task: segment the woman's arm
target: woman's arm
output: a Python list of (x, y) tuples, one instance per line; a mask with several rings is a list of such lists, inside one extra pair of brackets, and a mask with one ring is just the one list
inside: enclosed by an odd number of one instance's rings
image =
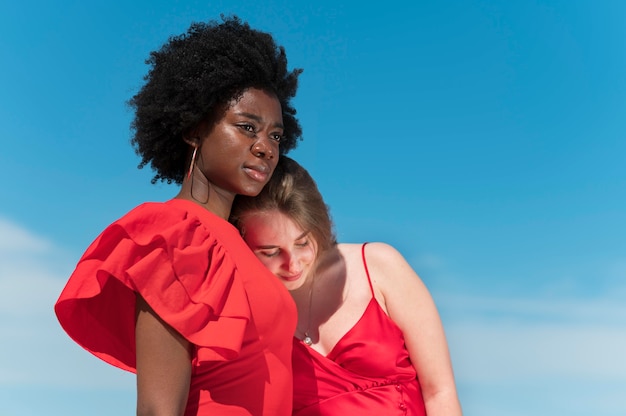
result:
[(137, 294), (136, 319), (136, 357), (137, 379), (137, 416), (176, 416), (183, 415), (188, 398), (191, 372), (190, 344), (181, 335), (160, 319), (141, 296)]
[(428, 290), (421, 280), (404, 258), (395, 248), (383, 243), (370, 243), (364, 248), (373, 283), (383, 296), (386, 309), (390, 317), (402, 330), (410, 357), (418, 375), (428, 416), (459, 416), (463, 413), (458, 399), (448, 347), (443, 327), (434, 302)]

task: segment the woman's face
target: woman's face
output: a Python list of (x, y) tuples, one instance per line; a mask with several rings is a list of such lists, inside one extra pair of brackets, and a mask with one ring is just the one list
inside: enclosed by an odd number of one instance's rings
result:
[(203, 138), (197, 164), (211, 185), (212, 189), (234, 195), (238, 194), (256, 196), (268, 181), (276, 166), (279, 156), (279, 143), (283, 133), (283, 125), (281, 105), (276, 96), (255, 88), (248, 88), (238, 100), (233, 100), (227, 108), (222, 118), (217, 121)]
[(304, 284), (313, 267), (316, 256), (317, 247), (310, 233), (302, 229), (288, 216), (276, 210), (257, 212), (246, 215), (243, 221), (244, 239), (255, 254), (268, 269), (278, 277), (288, 290), (296, 290)]

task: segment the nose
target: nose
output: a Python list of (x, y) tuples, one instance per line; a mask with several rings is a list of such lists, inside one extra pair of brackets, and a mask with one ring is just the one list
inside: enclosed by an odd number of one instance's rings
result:
[(300, 272), (301, 270), (299, 259), (294, 255), (289, 255), (285, 260), (285, 266), (287, 270), (290, 274), (295, 274)]
[(274, 146), (270, 139), (266, 137), (259, 137), (253, 144), (251, 148), (252, 153), (257, 157), (262, 158), (273, 159), (275, 151)]

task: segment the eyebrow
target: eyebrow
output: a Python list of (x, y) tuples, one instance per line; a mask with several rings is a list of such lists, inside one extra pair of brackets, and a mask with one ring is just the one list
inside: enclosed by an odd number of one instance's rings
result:
[[(256, 114), (245, 112), (237, 112), (236, 115), (243, 116), (254, 120), (260, 123), (263, 122), (263, 118), (259, 116)], [(284, 129), (284, 125), (281, 123), (276, 123), (272, 126)]]
[(299, 240), (307, 236), (310, 232), (310, 230), (304, 232), (299, 236), (294, 240)]
[(267, 249), (273, 249), (278, 247), (279, 246), (271, 245), (259, 245), (254, 248), (257, 250), (262, 249), (260, 250)]
[[(257, 245), (259, 246), (255, 246), (256, 251), (257, 250), (270, 249), (278, 248), (278, 246), (274, 245)], [(299, 240), (305, 237), (309, 234), (310, 234), (310, 231), (305, 231), (294, 240), (295, 241)]]

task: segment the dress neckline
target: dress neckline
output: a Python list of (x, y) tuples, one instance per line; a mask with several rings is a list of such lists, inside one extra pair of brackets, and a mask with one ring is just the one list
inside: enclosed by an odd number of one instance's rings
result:
[(397, 326), (387, 315), (382, 309), (374, 297), (372, 297), (361, 315), (354, 325), (344, 333), (330, 350), (327, 354), (323, 354), (310, 346), (306, 345), (303, 341), (298, 338), (294, 336), (294, 340), (295, 340), (305, 348), (312, 351), (316, 354), (322, 357), (327, 359), (332, 360), (331, 356), (334, 356), (336, 351), (339, 347), (351, 333), (355, 331), (357, 327), (361, 324), (364, 319), (370, 308), (375, 307), (379, 313), (382, 313), (385, 317), (392, 325)]

